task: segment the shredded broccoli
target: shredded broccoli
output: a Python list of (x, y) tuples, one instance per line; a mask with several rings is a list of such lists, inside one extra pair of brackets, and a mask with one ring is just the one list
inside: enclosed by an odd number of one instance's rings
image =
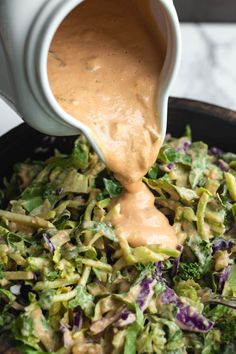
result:
[(221, 333), (221, 340), (222, 344), (225, 344), (234, 343), (236, 339), (236, 317), (235, 315), (231, 316), (229, 315), (227, 316), (222, 318), (218, 321), (216, 323), (216, 327), (220, 329)]
[(191, 279), (195, 280), (199, 280), (201, 278), (202, 274), (202, 270), (200, 265), (196, 262), (186, 263), (182, 263), (181, 261), (179, 268), (178, 275), (181, 279), (186, 280)]

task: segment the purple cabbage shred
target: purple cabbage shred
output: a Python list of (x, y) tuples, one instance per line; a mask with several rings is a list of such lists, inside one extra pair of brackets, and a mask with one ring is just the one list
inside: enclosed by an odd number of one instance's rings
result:
[(179, 269), (180, 261), (180, 257), (176, 258), (175, 257), (173, 264), (171, 272), (171, 276), (173, 277), (177, 275)]
[(196, 332), (205, 333), (209, 331), (213, 326), (213, 322), (212, 322), (202, 315), (193, 310), (194, 309), (190, 306), (184, 306), (177, 312), (176, 319), (182, 329), (188, 330)]
[[(134, 322), (135, 320), (135, 315), (129, 311), (127, 309), (125, 313), (122, 311), (124, 311), (122, 308), (121, 312), (117, 312), (113, 315), (110, 317), (104, 318), (104, 317), (98, 320), (93, 322), (90, 327), (90, 329), (93, 333), (97, 334), (102, 332), (109, 326), (113, 324), (114, 327), (118, 327), (118, 325), (117, 325), (119, 321), (121, 322), (121, 326), (123, 326), (121, 316), (124, 316), (125, 320), (124, 321), (125, 324), (123, 325), (128, 325)], [(126, 320), (127, 322), (127, 323), (125, 322)]]
[(187, 152), (191, 144), (191, 141), (187, 140), (185, 140), (182, 144), (176, 147), (176, 151), (182, 151)]
[(225, 268), (217, 274), (218, 280), (218, 288), (219, 292), (222, 292), (225, 284), (228, 279), (230, 274), (231, 268), (230, 266), (229, 266)]
[(211, 147), (208, 152), (210, 155), (218, 157), (222, 156), (223, 152), (222, 150), (216, 147)]
[(215, 242), (217, 243), (213, 244), (212, 248), (212, 252), (214, 255), (217, 251), (221, 250), (222, 251), (226, 250), (229, 251), (235, 246), (235, 242), (232, 240), (227, 240), (221, 239), (217, 241)]
[(191, 143), (190, 141), (185, 141), (183, 145), (183, 149), (185, 152), (188, 151), (189, 147), (190, 147)]
[(61, 322), (59, 324), (59, 331), (63, 333), (67, 330), (72, 330), (72, 327), (68, 324)]
[(142, 309), (145, 307), (146, 307), (149, 296), (152, 292), (152, 289), (154, 284), (154, 280), (149, 278), (150, 279), (146, 278), (147, 279), (143, 279), (140, 285), (140, 291), (136, 299), (136, 302), (141, 309)]
[(127, 309), (125, 309), (121, 312), (120, 317), (113, 325), (115, 327), (121, 327), (128, 326), (128, 325), (133, 323), (135, 320), (136, 319), (135, 314)]
[[(147, 308), (150, 302), (153, 295), (153, 288), (156, 283), (156, 279), (146, 278), (141, 281), (141, 282), (139, 286), (139, 291), (136, 298), (136, 302), (140, 309), (143, 311)], [(119, 320), (114, 323), (114, 327), (123, 327), (128, 325), (134, 322), (135, 321), (135, 317), (134, 313), (125, 308), (122, 312), (121, 312)]]
[(170, 172), (175, 166), (175, 164), (174, 163), (170, 163), (168, 165), (167, 163), (167, 168)]
[(76, 331), (80, 331), (82, 327), (83, 321), (83, 317), (82, 312), (80, 308), (81, 307), (78, 307), (74, 310), (73, 315), (73, 324), (76, 329)]
[(163, 304), (172, 304), (178, 306), (178, 307), (182, 305), (182, 302), (178, 297), (175, 292), (171, 288), (167, 287), (165, 291), (161, 294), (161, 300)]
[(219, 168), (223, 171), (228, 171), (230, 167), (229, 168), (229, 164), (222, 160), (220, 158), (216, 163)]
[(156, 268), (155, 273), (155, 277), (157, 280), (161, 280), (162, 278), (162, 264), (161, 262), (157, 262), (155, 265)]
[(213, 323), (205, 317), (199, 313), (192, 307), (184, 303), (176, 294), (171, 288), (167, 287), (165, 291), (161, 295), (161, 302), (164, 304), (174, 304), (177, 308), (176, 320), (181, 328), (185, 330), (197, 332), (204, 333), (208, 332), (212, 327)]
[[(173, 264), (171, 272), (171, 276), (173, 277), (177, 275), (179, 268), (181, 255), (179, 257), (175, 258)], [(183, 246), (182, 245), (178, 245), (177, 248), (177, 250), (181, 252), (182, 254), (183, 248)]]
[(46, 245), (50, 253), (53, 254), (55, 252), (55, 248), (50, 239), (48, 234), (47, 233), (43, 233), (43, 238)]
[(64, 192), (62, 191), (64, 191), (62, 187), (61, 187), (57, 189), (56, 190), (56, 195), (59, 196)]
[(127, 320), (130, 313), (129, 311), (123, 311), (121, 314), (121, 319), (125, 321), (126, 320)]

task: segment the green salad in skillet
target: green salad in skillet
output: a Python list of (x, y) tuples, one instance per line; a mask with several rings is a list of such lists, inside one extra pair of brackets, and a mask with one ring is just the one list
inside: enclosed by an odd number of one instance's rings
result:
[[(168, 136), (155, 164), (143, 180), (156, 196), (156, 206), (168, 217), (178, 236), (179, 245), (176, 250), (163, 249), (155, 245), (131, 248), (125, 239), (119, 238), (110, 223), (111, 213), (119, 213), (119, 207), (109, 208), (110, 201), (122, 192), (122, 188), (82, 137), (77, 138), (70, 156), (57, 152), (47, 161), (27, 161), (16, 165), (11, 179), (5, 182), (5, 188), (1, 191), (0, 235), (0, 352), (10, 344), (21, 353), (30, 354), (55, 353), (59, 354), (108, 353), (140, 354), (144, 353), (193, 354), (236, 353), (236, 310), (218, 303), (219, 298), (236, 297), (236, 155), (211, 148), (202, 142), (191, 142), (191, 130), (187, 128), (184, 137), (177, 139)], [(216, 300), (208, 303), (207, 295)]]

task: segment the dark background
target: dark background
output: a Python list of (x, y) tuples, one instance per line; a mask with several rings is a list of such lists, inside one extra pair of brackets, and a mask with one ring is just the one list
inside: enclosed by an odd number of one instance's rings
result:
[(177, 9), (178, 14), (181, 21), (186, 22), (236, 22), (236, 0), (174, 0), (174, 3)]

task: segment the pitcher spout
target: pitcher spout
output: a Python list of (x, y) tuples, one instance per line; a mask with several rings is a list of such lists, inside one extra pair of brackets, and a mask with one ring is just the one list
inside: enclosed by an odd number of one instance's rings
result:
[(15, 105), (15, 97), (13, 83), (11, 77), (10, 69), (9, 64), (4, 46), (4, 43), (0, 34), (0, 98), (1, 98), (9, 105), (15, 110), (16, 110)]

